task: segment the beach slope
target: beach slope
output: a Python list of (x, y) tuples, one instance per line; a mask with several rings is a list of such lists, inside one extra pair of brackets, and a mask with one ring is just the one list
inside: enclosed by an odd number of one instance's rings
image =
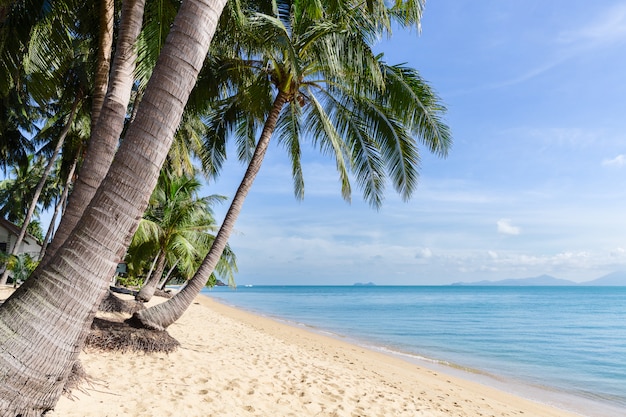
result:
[(391, 417), (509, 416), (574, 417), (571, 413), (537, 403), (488, 387), (418, 366), (409, 362), (297, 327), (287, 325), (220, 304), (201, 295), (183, 317), (167, 330), (182, 344), (173, 354), (123, 354), (107, 352), (84, 352), (80, 358), (92, 382), (73, 394), (73, 398), (63, 397), (50, 415), (55, 417), (180, 416), (295, 416), (369, 416)]

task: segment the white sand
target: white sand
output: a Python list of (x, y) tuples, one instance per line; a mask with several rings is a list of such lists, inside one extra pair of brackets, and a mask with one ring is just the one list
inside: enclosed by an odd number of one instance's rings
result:
[(72, 399), (62, 397), (52, 417), (88, 416), (187, 416), (262, 416), (266, 417), (299, 416), (379, 416), (383, 417), (454, 416), (506, 416), (569, 417), (573, 414), (526, 400), (485, 386), (420, 367), (400, 359), (228, 307), (200, 296), (180, 320), (168, 329), (171, 335), (181, 342), (181, 346), (175, 353), (153, 355), (86, 352), (81, 355), (81, 361), (94, 382), (92, 386), (87, 386)]

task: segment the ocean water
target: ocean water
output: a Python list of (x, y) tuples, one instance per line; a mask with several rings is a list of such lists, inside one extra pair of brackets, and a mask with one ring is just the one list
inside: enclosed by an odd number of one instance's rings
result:
[(626, 416), (626, 287), (509, 287), (399, 286), (256, 286), (249, 287), (205, 289), (203, 293), (225, 303), (268, 316), (333, 334), (373, 348), (401, 355), (411, 360), (445, 366), (501, 388), (589, 416)]

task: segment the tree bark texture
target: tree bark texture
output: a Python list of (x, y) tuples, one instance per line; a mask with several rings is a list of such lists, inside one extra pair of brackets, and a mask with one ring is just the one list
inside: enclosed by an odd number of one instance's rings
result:
[(131, 239), (149, 199), (181, 118), (184, 106), (201, 67), (226, 0), (186, 0), (182, 4), (148, 85), (137, 116), (99, 189), (87, 208), (81, 221), (48, 265), (25, 282), (0, 308), (0, 415), (4, 417), (38, 417), (55, 406), (70, 371), (79, 354), (100, 301), (105, 296), (111, 276)]
[(119, 38), (117, 45), (108, 90), (99, 116), (95, 127), (92, 131), (85, 157), (80, 169), (69, 199), (69, 203), (53, 239), (42, 262), (43, 267), (62, 245), (77, 224), (108, 170), (114, 157), (124, 125), (126, 113), (131, 94), (134, 79), (133, 74), (136, 62), (136, 42), (142, 27), (145, 0), (126, 0), (123, 2)]
[(163, 330), (180, 318), (206, 284), (214, 270), (227, 244), (237, 218), (241, 210), (245, 199), (260, 169), (272, 135), (282, 108), (287, 103), (289, 96), (281, 91), (277, 96), (265, 124), (251, 160), (214, 241), (208, 253), (193, 278), (173, 297), (165, 302), (135, 313), (133, 316), (132, 321), (150, 329)]
[(95, 130), (97, 121), (99, 117), (104, 101), (108, 87), (109, 74), (111, 59), (113, 39), (114, 7), (114, 0), (100, 0), (99, 39), (99, 44), (96, 61), (96, 69), (94, 79), (94, 85), (92, 97), (91, 130)]

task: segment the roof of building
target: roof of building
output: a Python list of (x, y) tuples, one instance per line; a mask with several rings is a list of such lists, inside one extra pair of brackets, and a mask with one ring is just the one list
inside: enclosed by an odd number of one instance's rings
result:
[[(12, 234), (16, 236), (19, 236), (21, 230), (22, 229), (13, 223), (3, 218), (0, 218), (0, 227), (2, 227), (6, 229)], [(25, 239), (31, 240), (39, 245), (40, 243), (37, 238), (28, 233), (26, 233)], [(27, 241), (26, 243), (30, 244), (31, 243)]]

